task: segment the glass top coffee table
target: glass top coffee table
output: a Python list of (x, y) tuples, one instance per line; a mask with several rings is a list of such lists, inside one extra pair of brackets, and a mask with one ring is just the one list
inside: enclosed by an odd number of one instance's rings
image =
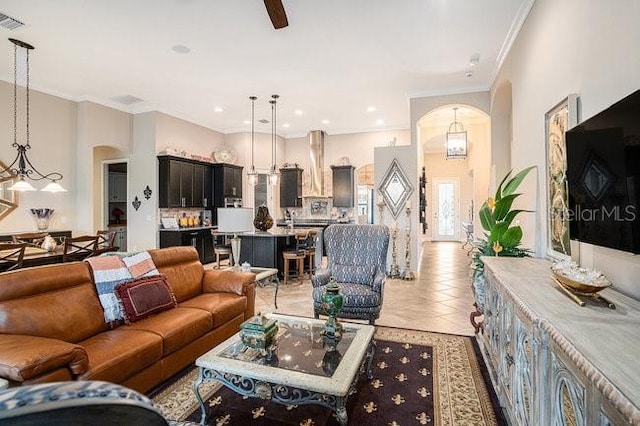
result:
[(195, 360), (200, 372), (193, 386), (194, 390), (201, 407), (201, 423), (204, 424), (206, 415), (204, 402), (199, 392), (199, 385), (205, 381), (217, 381), (241, 395), (261, 398), (284, 404), (315, 404), (327, 407), (335, 411), (341, 425), (347, 425), (346, 399), (355, 391), (360, 374), (366, 370), (368, 379), (372, 378), (371, 365), (375, 350), (374, 327), (370, 325), (343, 323), (344, 331), (342, 338), (337, 345), (327, 345), (321, 332), (324, 327), (324, 320), (269, 314), (267, 317), (276, 319), (279, 327), (276, 346), (270, 357), (257, 349), (244, 348), (238, 333)]

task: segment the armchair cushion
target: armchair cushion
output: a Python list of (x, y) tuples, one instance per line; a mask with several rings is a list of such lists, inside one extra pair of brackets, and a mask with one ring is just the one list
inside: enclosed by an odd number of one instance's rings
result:
[(335, 264), (331, 266), (331, 274), (338, 282), (359, 284), (371, 286), (376, 267), (375, 265), (349, 265)]
[[(372, 290), (371, 286), (359, 284), (346, 284), (341, 286), (340, 293), (343, 295), (345, 307), (353, 307), (368, 308), (380, 306), (381, 302), (381, 294), (378, 293)], [(324, 287), (318, 287), (313, 289), (313, 297), (315, 304), (321, 304), (324, 291)]]

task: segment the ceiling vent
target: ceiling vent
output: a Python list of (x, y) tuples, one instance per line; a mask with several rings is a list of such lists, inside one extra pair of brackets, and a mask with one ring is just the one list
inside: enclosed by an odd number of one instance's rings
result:
[(138, 103), (143, 102), (143, 100), (134, 96), (130, 95), (124, 95), (120, 96), (115, 96), (110, 99), (114, 101), (120, 103), (124, 105), (130, 105)]
[(23, 26), (25, 24), (21, 22), (2, 13), (0, 13), (0, 28), (4, 28), (10, 30), (14, 30)]
[(261, 122), (260, 123), (264, 124), (268, 124), (270, 122), (266, 119), (261, 119), (257, 121)]

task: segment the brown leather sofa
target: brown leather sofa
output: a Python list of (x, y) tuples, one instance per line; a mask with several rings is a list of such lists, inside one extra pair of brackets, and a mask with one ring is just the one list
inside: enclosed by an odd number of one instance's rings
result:
[(195, 361), (199, 356), (238, 331), (240, 323), (254, 314), (255, 274), (229, 271), (204, 270), (194, 247), (174, 247), (148, 251), (160, 273), (164, 274), (177, 299), (178, 307), (151, 316), (129, 325), (121, 325), (111, 329), (105, 322), (102, 308), (93, 283), (91, 271), (85, 262), (75, 262), (24, 269), (0, 274), (0, 377), (7, 379), (13, 385), (72, 380), (102, 380), (120, 384), (144, 393)]

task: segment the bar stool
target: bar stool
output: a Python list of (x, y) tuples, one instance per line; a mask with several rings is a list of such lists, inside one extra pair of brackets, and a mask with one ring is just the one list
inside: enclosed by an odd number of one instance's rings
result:
[(308, 260), (308, 268), (305, 268), (305, 270), (311, 277), (315, 272), (315, 255), (316, 251), (315, 244), (316, 237), (318, 232), (315, 230), (309, 230), (307, 240), (306, 238), (304, 249), (306, 253), (306, 256), (305, 260)]
[(294, 260), (297, 273), (297, 277), (301, 283), (304, 279), (304, 262), (307, 257), (307, 253), (304, 247), (304, 242), (309, 236), (309, 231), (297, 231), (295, 234), (296, 245), (295, 250), (289, 250), (282, 252), (282, 257), (284, 260), (284, 282), (286, 286), (288, 279), (293, 277), (290, 272), (291, 265), (290, 262)]
[(217, 269), (220, 269), (220, 257), (226, 255), (230, 257), (232, 252), (230, 246), (221, 245), (214, 247), (214, 252), (216, 256), (216, 259)]

